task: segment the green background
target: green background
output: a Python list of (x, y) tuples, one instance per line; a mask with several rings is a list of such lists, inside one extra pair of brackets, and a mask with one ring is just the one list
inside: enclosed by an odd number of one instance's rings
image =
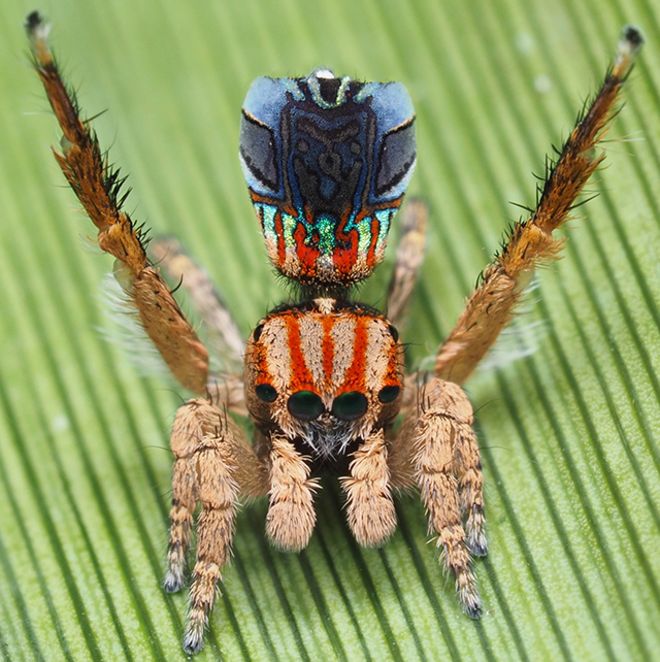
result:
[[(255, 2), (69, 2), (50, 0), (40, 8), (54, 21), (53, 44), (87, 114), (109, 109), (94, 125), (135, 189), (126, 207), (158, 233), (175, 232), (213, 275), (244, 332), (286, 293), (268, 265), (237, 160), (239, 107), (250, 82), (256, 75), (302, 75), (321, 65), (356, 78), (405, 81), (417, 108), (419, 160), (411, 190), (429, 199), (432, 215), (427, 258), (405, 335), (413, 363), (433, 353), (509, 223), (520, 212), (507, 201), (530, 204), (546, 150), (566, 136), (585, 96), (595, 90), (624, 22), (639, 23), (649, 40), (625, 93), (626, 105), (609, 137), (607, 163), (589, 186), (601, 196), (578, 211), (562, 262), (541, 274), (527, 318), (544, 323), (534, 356), (476, 376), (467, 386), (476, 408), (485, 471), (490, 556), (476, 565), (485, 607), (479, 624), (462, 615), (426, 535), (423, 509), (414, 497), (400, 501), (400, 530), (383, 550), (358, 549), (344, 524), (339, 494), (328, 486), (319, 499), (319, 524), (308, 550), (297, 556), (276, 552), (264, 542), (264, 503), (243, 506), (238, 519), (235, 551), (201, 659), (581, 659), (650, 659), (660, 648), (658, 497), (658, 401), (658, 192), (660, 164), (660, 8), (655, 0), (501, 0), (485, 2), (363, 0)], [(111, 260), (79, 240), (95, 235), (48, 152), (59, 136), (36, 78), (27, 63), (22, 20), (32, 4), (4, 0), (0, 6), (0, 307), (0, 654), (6, 659), (178, 659), (187, 597), (162, 593), (170, 464), (167, 430), (183, 394), (168, 381), (144, 377), (100, 333), (99, 287)], [(385, 265), (363, 289), (363, 300), (381, 305), (389, 271)]]

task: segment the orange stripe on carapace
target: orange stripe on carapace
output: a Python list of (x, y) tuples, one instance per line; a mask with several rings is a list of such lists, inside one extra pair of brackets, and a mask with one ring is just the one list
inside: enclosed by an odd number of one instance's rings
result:
[(347, 372), (347, 376), (341, 389), (341, 392), (349, 392), (356, 391), (364, 393), (366, 388), (366, 380), (365, 376), (366, 362), (366, 355), (368, 347), (368, 325), (372, 318), (360, 315), (355, 317), (356, 323), (353, 339), (353, 357), (351, 365)]
[(393, 342), (389, 350), (389, 354), (388, 365), (383, 380), (383, 386), (402, 386), (402, 381), (401, 366), (400, 353), (401, 349), (397, 342)]
[(298, 316), (294, 313), (290, 313), (285, 316), (285, 320), (287, 331), (291, 370), (289, 387), (291, 392), (303, 390), (316, 390), (315, 385), (306, 363), (304, 355), (301, 348), (301, 340), (299, 322)]
[(265, 384), (272, 384), (272, 377), (268, 368), (268, 355), (265, 346), (261, 343), (256, 342), (254, 345), (254, 360), (257, 370), (257, 374), (256, 385)]
[[(298, 223), (294, 231), (293, 235), (296, 245), (296, 252), (301, 268), (301, 274), (305, 276), (314, 276), (316, 272), (316, 261), (320, 255), (320, 251), (317, 239), (316, 246), (307, 243), (307, 230), (303, 223)], [(307, 219), (311, 226), (314, 219), (311, 210), (305, 210)], [(313, 239), (313, 235), (310, 239)]]

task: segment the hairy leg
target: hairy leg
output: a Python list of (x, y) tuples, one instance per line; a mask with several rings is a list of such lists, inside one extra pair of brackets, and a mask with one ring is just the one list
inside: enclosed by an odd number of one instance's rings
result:
[(624, 30), (615, 62), (607, 74), (599, 91), (580, 118), (565, 144), (556, 163), (548, 163), (546, 180), (536, 207), (530, 218), (515, 225), (504, 247), (482, 274), (480, 284), (470, 297), (452, 332), (440, 349), (436, 359), (435, 372), (439, 377), (458, 383), (463, 383), (496, 340), (500, 332), (509, 321), (536, 266), (557, 259), (564, 242), (552, 236), (553, 231), (565, 223), (576, 204), (576, 200), (589, 178), (604, 158), (604, 153), (595, 150), (604, 137), (607, 125), (616, 113), (616, 103), (621, 88), (631, 69), (634, 57), (642, 43), (642, 37), (635, 28), (629, 27)]
[(461, 392), (460, 396), (466, 400), (462, 407), (465, 413), (462, 420), (455, 419), (455, 441), (454, 458), (455, 470), (458, 482), (460, 508), (462, 515), (465, 519), (464, 524), (466, 535), (466, 543), (471, 553), (476, 556), (486, 556), (488, 551), (485, 529), (484, 500), (483, 490), (484, 482), (479, 449), (476, 435), (473, 429), (472, 409), (465, 394)]
[(266, 533), (275, 546), (288, 551), (298, 551), (307, 546), (316, 522), (316, 515), (313, 502), (314, 493), (318, 488), (318, 482), (314, 479), (310, 479), (310, 467), (307, 458), (298, 453), (292, 442), (280, 433), (273, 433), (269, 439), (270, 481), (269, 506), (266, 523)]
[(245, 400), (244, 385), (242, 375), (236, 374), (224, 374), (220, 376), (211, 375), (206, 391), (208, 396), (214, 404), (222, 409), (226, 409), (241, 416), (248, 416)]
[(471, 566), (471, 555), (485, 555), (487, 550), (484, 527), (483, 506), (483, 484), (478, 448), (472, 426), (473, 421), (472, 408), (464, 392), (455, 384), (433, 378), (419, 387), (418, 410), (410, 414), (391, 444), (390, 461), (393, 487), (404, 488), (414, 485), (418, 487), (429, 518), (429, 528), (437, 537), (437, 544), (443, 554), (444, 563), (454, 575), (459, 602), (468, 615), (474, 618), (481, 616), (481, 603), (475, 578)]
[(63, 133), (61, 144), (62, 153), (54, 152), (55, 157), (70, 185), (90, 218), (98, 229), (98, 243), (101, 248), (115, 257), (114, 273), (118, 281), (137, 310), (142, 325), (176, 378), (185, 387), (197, 393), (203, 393), (206, 387), (208, 372), (208, 354), (157, 271), (149, 264), (144, 247), (144, 234), (121, 208), (127, 194), (121, 191), (124, 179), (109, 163), (106, 155), (101, 152), (96, 135), (90, 128), (89, 122), (81, 119), (78, 104), (72, 92), (64, 83), (47, 42), (49, 28), (36, 11), (28, 16), (26, 28), (30, 38), (35, 67)]
[(171, 283), (180, 283), (189, 296), (194, 306), (210, 335), (210, 350), (231, 370), (241, 365), (245, 346), (237, 325), (206, 272), (187, 254), (179, 241), (173, 237), (157, 237), (149, 243), (149, 252), (155, 262), (165, 273)]
[(221, 576), (221, 572), (231, 553), (236, 506), (239, 492), (253, 496), (267, 493), (267, 470), (254, 454), (243, 437), (240, 428), (219, 409), (207, 400), (195, 399), (179, 408), (172, 428), (171, 445), (175, 458), (172, 482), (173, 491), (168, 552), (168, 567), (163, 587), (168, 591), (177, 591), (183, 586), (185, 579), (186, 554), (190, 541), (195, 504), (199, 503), (201, 507), (197, 524), (197, 547), (190, 594), (190, 606), (184, 638), (184, 649), (189, 653), (197, 652), (203, 644), (203, 635), (215, 598), (217, 584)]
[(393, 533), (396, 528), (396, 514), (390, 488), (390, 471), (388, 465), (384, 431), (381, 429), (376, 431), (360, 445), (353, 455), (349, 468), (350, 476), (341, 478), (341, 485), (347, 496), (346, 506), (348, 523), (358, 543), (364, 546), (377, 546), (383, 544)]
[(402, 324), (406, 307), (415, 285), (424, 256), (428, 210), (427, 205), (419, 199), (412, 198), (404, 204), (401, 214), (402, 228), (397, 247), (396, 260), (388, 289), (387, 310), (388, 317), (394, 326), (398, 327)]

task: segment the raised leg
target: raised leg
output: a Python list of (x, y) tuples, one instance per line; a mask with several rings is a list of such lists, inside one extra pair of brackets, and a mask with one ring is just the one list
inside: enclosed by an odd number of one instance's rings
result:
[(392, 472), (392, 485), (401, 488), (411, 487), (411, 482), (418, 487), (428, 515), (430, 531), (437, 536), (437, 544), (443, 555), (444, 563), (454, 576), (458, 598), (464, 610), (470, 617), (477, 618), (481, 615), (481, 603), (475, 577), (471, 567), (471, 555), (485, 555), (487, 551), (484, 527), (483, 502), (483, 483), (478, 448), (472, 427), (473, 419), (472, 408), (464, 392), (455, 384), (433, 378), (425, 384), (420, 386), (417, 413), (411, 414), (392, 443), (390, 467)]
[(388, 465), (384, 431), (381, 429), (376, 431), (362, 443), (355, 453), (349, 467), (350, 476), (341, 478), (341, 484), (347, 496), (346, 508), (348, 523), (358, 543), (364, 546), (377, 546), (382, 544), (392, 535), (396, 528), (396, 514), (390, 488), (390, 471)]
[(232, 316), (206, 272), (187, 254), (179, 241), (173, 237), (159, 237), (152, 240), (149, 245), (149, 252), (155, 262), (165, 273), (170, 283), (179, 283), (188, 294), (202, 321), (209, 333), (209, 349), (220, 361), (224, 370), (233, 371), (242, 366), (242, 360), (245, 347), (240, 331)]
[(241, 416), (248, 416), (245, 400), (244, 386), (242, 374), (223, 374), (220, 376), (211, 374), (207, 386), (207, 395), (211, 401), (222, 409), (226, 409)]
[(427, 205), (420, 199), (412, 198), (405, 203), (401, 212), (402, 226), (401, 235), (397, 244), (396, 260), (388, 289), (387, 310), (388, 317), (394, 326), (398, 327), (402, 324), (406, 307), (415, 285), (424, 256), (428, 210)]
[(632, 67), (633, 60), (643, 41), (639, 31), (628, 26), (623, 33), (616, 58), (599, 91), (580, 118), (565, 144), (557, 161), (548, 163), (546, 180), (531, 218), (517, 223), (513, 228), (505, 246), (483, 273), (480, 284), (470, 297), (452, 332), (440, 349), (436, 359), (435, 372), (439, 377), (462, 384), (493, 344), (504, 326), (509, 322), (535, 267), (558, 258), (564, 240), (552, 237), (553, 231), (565, 223), (576, 204), (576, 200), (589, 178), (604, 158), (604, 154), (595, 149), (604, 137), (607, 125), (616, 113), (616, 103), (621, 88)]
[(185, 387), (197, 393), (204, 393), (208, 375), (208, 354), (157, 271), (149, 264), (143, 242), (144, 233), (121, 208), (128, 193), (121, 190), (124, 180), (101, 151), (95, 133), (90, 129), (89, 122), (81, 119), (78, 104), (72, 92), (64, 83), (47, 42), (49, 26), (36, 11), (27, 16), (26, 28), (30, 39), (35, 67), (63, 133), (61, 144), (62, 153), (55, 152), (55, 157), (70, 185), (98, 230), (98, 243), (101, 248), (115, 257), (114, 273), (118, 281), (135, 307), (142, 325), (176, 378)]
[(310, 479), (310, 467), (307, 458), (298, 453), (292, 442), (282, 435), (275, 432), (270, 438), (270, 478), (269, 507), (266, 522), (266, 532), (272, 543), (283, 550), (298, 551), (307, 546), (316, 522), (316, 515), (313, 502), (314, 493), (318, 488), (317, 479)]
[(197, 524), (197, 547), (190, 594), (190, 605), (183, 645), (187, 653), (195, 653), (203, 646), (203, 635), (215, 598), (217, 584), (221, 576), (221, 572), (231, 553), (236, 507), (239, 491), (254, 496), (267, 493), (267, 471), (242, 437), (241, 429), (219, 409), (206, 400), (198, 399), (187, 403), (178, 410), (173, 426), (171, 444), (175, 458), (172, 483), (173, 492), (168, 553), (168, 565), (164, 586), (167, 591), (178, 591), (185, 582), (186, 553), (190, 541), (194, 510), (197, 502), (201, 507)]

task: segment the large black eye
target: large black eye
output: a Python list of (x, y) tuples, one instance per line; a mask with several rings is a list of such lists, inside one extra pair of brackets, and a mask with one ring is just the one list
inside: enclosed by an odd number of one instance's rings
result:
[(345, 420), (354, 420), (359, 418), (366, 413), (368, 406), (368, 401), (364, 394), (357, 392), (349, 392), (341, 395), (334, 399), (332, 407), (332, 414), (337, 418)]
[(289, 412), (298, 419), (308, 421), (317, 418), (324, 410), (324, 406), (320, 397), (316, 394), (310, 391), (300, 391), (291, 395), (288, 400), (287, 405)]
[(397, 342), (399, 338), (399, 333), (398, 331), (392, 324), (388, 325), (388, 330), (394, 341)]
[(255, 391), (257, 397), (263, 401), (268, 402), (273, 402), (277, 397), (277, 393), (276, 389), (272, 386), (268, 384), (261, 384), (256, 386)]
[(381, 403), (387, 404), (392, 402), (398, 397), (400, 390), (400, 386), (386, 386), (379, 391), (378, 397)]
[(255, 329), (253, 333), (253, 338), (254, 342), (258, 342), (264, 328), (264, 324), (259, 324)]

